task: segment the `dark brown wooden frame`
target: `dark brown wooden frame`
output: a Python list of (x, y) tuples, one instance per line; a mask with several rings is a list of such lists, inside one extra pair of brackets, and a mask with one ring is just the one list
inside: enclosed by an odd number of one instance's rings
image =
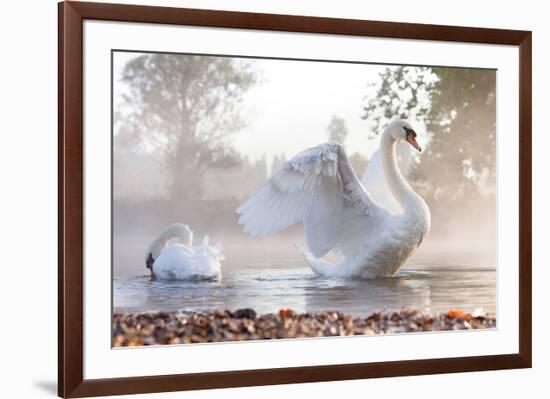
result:
[[(58, 296), (58, 394), (62, 397), (75, 397), (248, 386), (342, 380), (532, 367), (531, 269), (531, 105), (532, 75), (531, 32), (525, 31), (475, 28), (279, 15), (99, 3), (59, 2), (58, 95), (59, 152), (58, 177), (59, 235), (58, 247), (59, 259)], [(267, 30), (462, 42), (510, 45), (519, 46), (519, 164), (520, 170), (519, 193), (519, 298), (519, 353), (486, 356), (337, 365), (139, 377), (87, 380), (83, 378), (83, 126), (83, 54), (82, 29), (84, 20), (101, 20)]]

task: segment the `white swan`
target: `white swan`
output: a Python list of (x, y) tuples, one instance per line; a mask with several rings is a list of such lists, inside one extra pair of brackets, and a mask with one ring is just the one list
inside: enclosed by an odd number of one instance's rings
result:
[[(309, 251), (298, 248), (314, 272), (320, 275), (348, 278), (373, 278), (393, 275), (407, 261), (424, 239), (430, 227), (430, 213), (426, 203), (408, 184), (398, 169), (396, 154), (396, 142), (406, 141), (419, 151), (420, 147), (416, 141), (416, 134), (408, 121), (396, 120), (387, 126), (381, 137), (380, 154), (385, 183), (400, 210), (395, 214), (376, 202), (357, 177), (342, 146), (336, 142), (325, 143), (303, 151), (285, 163), (282, 169), (237, 209), (240, 223), (244, 225), (244, 231), (255, 237), (272, 234), (300, 221), (304, 223), (306, 240)], [(332, 250), (341, 255), (341, 261), (330, 263), (320, 258)]]
[(167, 227), (148, 247), (145, 258), (146, 267), (150, 269), (153, 278), (165, 280), (200, 280), (204, 279), (217, 280), (221, 278), (221, 261), (224, 260), (223, 249), (220, 243), (210, 247), (208, 236), (205, 236), (201, 245), (192, 246), (193, 233), (186, 224), (174, 223)]

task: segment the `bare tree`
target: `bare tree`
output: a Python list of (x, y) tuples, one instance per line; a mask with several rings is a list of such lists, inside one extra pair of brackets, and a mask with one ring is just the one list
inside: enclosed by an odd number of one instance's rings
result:
[(256, 75), (248, 61), (220, 57), (164, 54), (145, 54), (129, 61), (123, 69), (122, 80), (127, 84), (128, 90), (123, 96), (122, 112), (115, 116), (118, 135), (130, 135), (141, 151), (149, 154), (161, 163), (171, 178), (170, 197), (176, 201), (192, 197), (196, 198), (202, 192), (204, 173), (211, 168), (229, 167), (236, 164), (239, 159), (230, 145), (230, 136), (245, 125), (240, 106), (245, 93), (256, 81)]

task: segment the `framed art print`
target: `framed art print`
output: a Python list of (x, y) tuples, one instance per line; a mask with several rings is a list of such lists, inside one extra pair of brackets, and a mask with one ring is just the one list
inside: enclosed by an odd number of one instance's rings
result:
[(59, 3), (59, 396), (76, 397), (381, 377), (531, 367), (531, 32), (521, 31), (78, 2)]

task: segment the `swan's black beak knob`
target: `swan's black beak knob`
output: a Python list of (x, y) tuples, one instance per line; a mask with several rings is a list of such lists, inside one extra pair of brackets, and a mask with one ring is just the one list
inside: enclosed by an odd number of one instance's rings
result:
[(154, 263), (154, 258), (153, 258), (151, 253), (150, 252), (146, 260), (146, 267), (151, 270)]

